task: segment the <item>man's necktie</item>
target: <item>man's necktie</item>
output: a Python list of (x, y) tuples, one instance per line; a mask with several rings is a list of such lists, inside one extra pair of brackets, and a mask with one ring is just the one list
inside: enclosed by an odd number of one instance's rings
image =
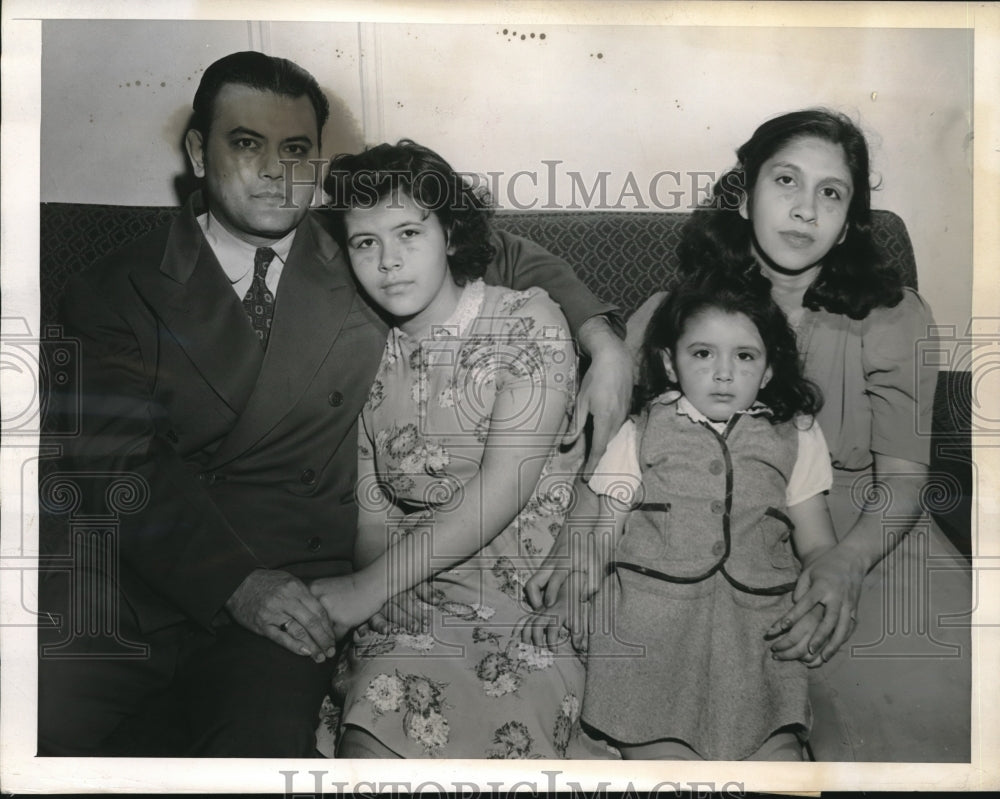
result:
[(264, 247), (256, 249), (254, 265), (254, 274), (252, 283), (243, 300), (243, 304), (252, 326), (261, 342), (262, 347), (266, 349), (272, 322), (274, 303), (274, 296), (267, 287), (265, 281), (267, 270), (276, 254), (271, 248)]

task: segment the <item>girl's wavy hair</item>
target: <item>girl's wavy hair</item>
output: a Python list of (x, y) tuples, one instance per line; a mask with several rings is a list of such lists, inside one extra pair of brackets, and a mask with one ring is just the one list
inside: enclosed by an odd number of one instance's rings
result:
[(895, 307), (903, 298), (903, 285), (900, 275), (886, 264), (873, 240), (871, 230), (871, 198), (869, 153), (864, 134), (846, 115), (825, 109), (808, 109), (785, 114), (763, 123), (737, 151), (737, 164), (719, 179), (707, 204), (693, 213), (685, 226), (679, 251), (682, 271), (688, 273), (697, 269), (699, 264), (715, 259), (734, 264), (751, 252), (752, 224), (738, 213), (742, 203), (746, 201), (752, 214), (752, 197), (763, 164), (791, 142), (807, 137), (820, 139), (842, 147), (853, 184), (853, 191), (847, 214), (847, 233), (843, 242), (833, 247), (824, 257), (819, 274), (804, 296), (803, 305), (812, 310), (823, 309), (855, 319), (864, 319), (874, 307)]
[(721, 270), (714, 265), (701, 269), (686, 277), (670, 291), (655, 311), (647, 327), (641, 353), (640, 376), (633, 397), (633, 412), (637, 412), (653, 399), (668, 390), (680, 390), (680, 386), (669, 378), (661, 353), (666, 350), (675, 362), (677, 344), (690, 320), (709, 309), (729, 314), (742, 313), (755, 325), (765, 346), (767, 363), (771, 367), (772, 377), (756, 398), (771, 408), (773, 424), (790, 420), (797, 414), (815, 415), (822, 406), (822, 395), (818, 386), (804, 376), (795, 336), (783, 312), (771, 297), (771, 285), (744, 255), (741, 269)]
[(452, 253), (448, 257), (448, 265), (455, 282), (460, 286), (484, 274), (495, 253), (495, 247), (490, 243), (491, 231), (490, 221), (493, 211), (489, 192), (469, 175), (459, 174), (437, 153), (408, 139), (403, 139), (396, 144), (382, 143), (357, 154), (339, 154), (331, 160), (324, 187), (330, 198), (329, 206), (333, 211), (333, 235), (346, 252), (345, 212), (352, 209), (372, 207), (385, 198), (403, 192), (428, 213), (434, 213), (445, 231)]

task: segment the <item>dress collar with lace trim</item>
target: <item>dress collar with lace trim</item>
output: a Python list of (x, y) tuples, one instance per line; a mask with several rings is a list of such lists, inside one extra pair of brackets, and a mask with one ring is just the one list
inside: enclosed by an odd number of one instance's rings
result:
[[(465, 285), (453, 312), (444, 322), (431, 325), (430, 338), (435, 339), (459, 338), (465, 335), (472, 323), (481, 313), (485, 296), (485, 284), (482, 279), (478, 279)], [(398, 328), (393, 328), (393, 333), (399, 338), (405, 340), (413, 339)]]

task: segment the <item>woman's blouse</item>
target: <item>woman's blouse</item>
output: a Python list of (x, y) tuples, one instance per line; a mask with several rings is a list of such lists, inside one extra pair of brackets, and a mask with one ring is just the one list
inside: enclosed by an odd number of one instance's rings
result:
[(805, 374), (822, 388), (824, 404), (817, 417), (827, 437), (835, 469), (860, 470), (872, 465), (872, 452), (929, 465), (931, 418), (937, 371), (934, 361), (925, 357), (926, 344), (933, 342), (934, 322), (930, 309), (914, 290), (906, 288), (901, 302), (892, 308), (874, 308), (863, 321), (824, 311), (805, 311), (796, 330), (800, 350), (805, 360)]

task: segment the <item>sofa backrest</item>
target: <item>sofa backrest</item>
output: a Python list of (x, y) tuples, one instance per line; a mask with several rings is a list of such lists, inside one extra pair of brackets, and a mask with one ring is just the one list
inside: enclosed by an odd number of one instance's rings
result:
[[(495, 225), (505, 230), (529, 238), (567, 260), (591, 289), (629, 315), (653, 292), (670, 287), (677, 269), (677, 249), (687, 213), (566, 211), (560, 212), (498, 212)], [(55, 204), (40, 205), (40, 276), (42, 332), (57, 322), (58, 299), (69, 277), (139, 236), (175, 218), (178, 208)], [(970, 553), (971, 454), (970, 373), (941, 371), (935, 396), (931, 474), (945, 477), (950, 490), (935, 517), (961, 551)], [(887, 261), (899, 272), (908, 286), (917, 287), (915, 261), (904, 222), (892, 212), (874, 211), (873, 234)], [(73, 371), (53, 362), (41, 374)]]
[[(607, 301), (615, 303), (628, 316), (653, 293), (669, 287), (676, 275), (682, 226), (690, 213), (589, 212), (510, 212), (497, 214), (497, 226), (532, 240), (568, 261), (593, 291)], [(900, 217), (890, 211), (873, 211), (873, 236), (887, 262), (898, 271), (906, 285), (917, 288), (916, 267), (912, 248), (905, 224)]]
[[(594, 292), (629, 315), (651, 294), (672, 285), (677, 268), (677, 249), (682, 227), (689, 213), (584, 211), (530, 212), (498, 212), (495, 226), (532, 240), (568, 261)], [(42, 203), (40, 215), (40, 264), (41, 318), (43, 325), (56, 322), (57, 299), (70, 276), (138, 237), (176, 217), (178, 208)], [(898, 270), (907, 285), (917, 288), (917, 278), (912, 246), (904, 223), (894, 212), (873, 211), (873, 234), (887, 261)]]

